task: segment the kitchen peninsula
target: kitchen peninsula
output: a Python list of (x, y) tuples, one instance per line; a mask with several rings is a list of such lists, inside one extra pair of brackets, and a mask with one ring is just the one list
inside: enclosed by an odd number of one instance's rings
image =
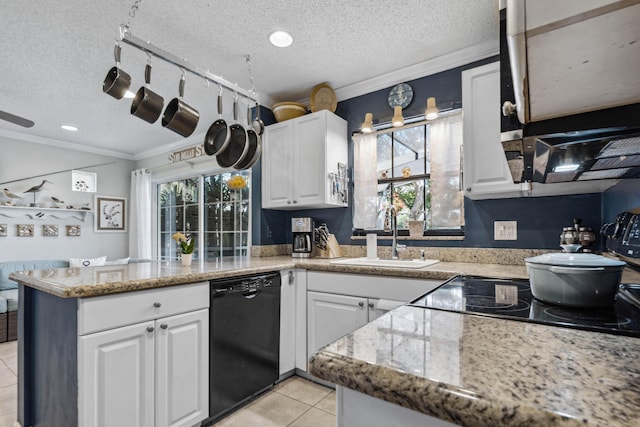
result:
[[(431, 416), (460, 425), (605, 425), (620, 426), (634, 425), (640, 417), (640, 362), (635, 356), (640, 353), (640, 339), (466, 315), (404, 306), (394, 310), (319, 351), (310, 362), (309, 373), (339, 385), (339, 399), (382, 399), (422, 416)], [(42, 270), (13, 274), (11, 278), (20, 283), (20, 327), (23, 332), (19, 341), (19, 413), (34, 417), (33, 386), (47, 384), (48, 390), (40, 395), (42, 410), (49, 410), (48, 416), (70, 417), (71, 425), (78, 425), (76, 396), (79, 392), (77, 378), (67, 371), (63, 382), (43, 381), (43, 366), (72, 370), (77, 352), (79, 318), (60, 316), (63, 312), (76, 313), (79, 301), (99, 301), (106, 297), (127, 297), (146, 292), (187, 290), (194, 294), (207, 280), (288, 269), (418, 278), (443, 281), (457, 274), (475, 274), (526, 278), (525, 266), (444, 262), (423, 269), (411, 270), (338, 265), (319, 259), (299, 261), (286, 257), (223, 259), (217, 262), (195, 263), (189, 268), (176, 263), (156, 262), (95, 268)], [(54, 308), (46, 322), (39, 318), (48, 308)], [(124, 314), (115, 310), (108, 317), (115, 321)], [(39, 347), (40, 354), (34, 354), (34, 347), (45, 342), (50, 348)], [(31, 358), (32, 368), (25, 370), (25, 357)], [(339, 411), (338, 418), (360, 414)]]

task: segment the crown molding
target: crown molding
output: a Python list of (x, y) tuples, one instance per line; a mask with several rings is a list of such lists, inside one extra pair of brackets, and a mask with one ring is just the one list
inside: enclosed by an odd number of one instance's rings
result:
[[(385, 74), (353, 84), (341, 87), (335, 90), (336, 96), (339, 101), (342, 101), (366, 94), (392, 86), (398, 83), (412, 80), (445, 71), (499, 54), (499, 39), (494, 39), (473, 46), (449, 53)], [(298, 101), (304, 103), (304, 101)]]
[(112, 150), (104, 149), (96, 147), (60, 140), (54, 138), (44, 137), (27, 133), (13, 131), (0, 128), (0, 136), (17, 140), (57, 147), (66, 149), (119, 158), (129, 160), (135, 160), (134, 156), (130, 154)]

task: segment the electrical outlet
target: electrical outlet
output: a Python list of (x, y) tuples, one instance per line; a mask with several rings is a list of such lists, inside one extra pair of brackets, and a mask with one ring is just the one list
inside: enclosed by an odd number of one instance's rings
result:
[(494, 221), (494, 240), (517, 240), (517, 221)]

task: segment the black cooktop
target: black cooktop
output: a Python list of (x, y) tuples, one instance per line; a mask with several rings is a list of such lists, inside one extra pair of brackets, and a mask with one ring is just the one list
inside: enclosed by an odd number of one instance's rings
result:
[(543, 302), (532, 296), (528, 280), (512, 279), (495, 279), (473, 276), (457, 276), (436, 289), (410, 303), (413, 306), (465, 313), (470, 313), (494, 317), (602, 332), (640, 337), (640, 285), (621, 285), (615, 303), (608, 307), (594, 308), (577, 308), (560, 306)]

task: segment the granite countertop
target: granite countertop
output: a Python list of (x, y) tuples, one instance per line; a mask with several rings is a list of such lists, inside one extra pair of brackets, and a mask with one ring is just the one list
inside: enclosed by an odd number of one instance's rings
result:
[(463, 426), (637, 426), (640, 416), (640, 339), (636, 338), (492, 318), (479, 315), (463, 314), (405, 306), (401, 306), (317, 352), (309, 364), (310, 373), (320, 378), (381, 399)]
[(223, 258), (216, 261), (206, 262), (195, 261), (190, 267), (182, 267), (179, 262), (149, 262), (110, 266), (50, 269), (11, 273), (10, 278), (22, 284), (60, 297), (67, 298), (96, 296), (190, 283), (222, 278), (295, 268), (346, 273), (365, 274), (420, 278), (444, 281), (458, 274), (467, 274), (497, 277), (527, 277), (525, 266), (451, 262), (441, 262), (426, 268), (410, 269), (343, 265), (331, 264), (331, 260), (318, 258), (304, 259), (295, 259), (284, 256), (277, 257)]

